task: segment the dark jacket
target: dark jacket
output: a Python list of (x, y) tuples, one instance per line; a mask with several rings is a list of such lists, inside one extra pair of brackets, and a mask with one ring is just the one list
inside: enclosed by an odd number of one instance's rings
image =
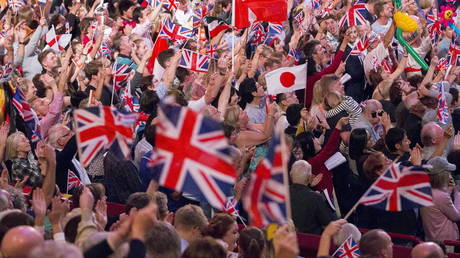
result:
[(292, 184), (290, 187), (290, 193), (292, 216), (297, 231), (302, 233), (321, 234), (324, 227), (328, 225), (332, 221), (336, 219), (335, 213), (331, 209), (322, 195), (313, 191), (309, 186), (298, 184)]

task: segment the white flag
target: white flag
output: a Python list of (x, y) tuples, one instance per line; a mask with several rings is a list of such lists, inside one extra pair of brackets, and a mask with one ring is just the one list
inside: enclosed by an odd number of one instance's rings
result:
[(267, 87), (268, 94), (274, 96), (280, 93), (285, 93), (290, 92), (301, 89), (305, 89), (307, 80), (307, 64), (302, 64), (302, 65), (291, 67), (283, 67), (269, 72), (265, 75)]

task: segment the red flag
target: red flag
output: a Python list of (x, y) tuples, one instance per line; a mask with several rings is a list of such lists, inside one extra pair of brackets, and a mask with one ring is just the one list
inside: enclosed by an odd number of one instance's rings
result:
[[(235, 17), (234, 26), (239, 29), (249, 26), (251, 22), (256, 21), (266, 21), (274, 23), (281, 23), (287, 20), (287, 0), (235, 0)], [(251, 17), (249, 17), (251, 12)]]
[(147, 65), (147, 67), (149, 74), (152, 74), (154, 69), (155, 64), (155, 60), (156, 60), (160, 52), (161, 52), (168, 49), (169, 45), (168, 44), (168, 40), (164, 38), (160, 37), (158, 37), (155, 42), (152, 55)]

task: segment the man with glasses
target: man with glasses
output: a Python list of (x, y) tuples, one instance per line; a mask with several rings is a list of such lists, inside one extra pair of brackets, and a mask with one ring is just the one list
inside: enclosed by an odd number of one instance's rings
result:
[(367, 130), (371, 136), (372, 140), (375, 142), (377, 142), (383, 134), (384, 130), (384, 125), (381, 117), (388, 116), (383, 110), (380, 102), (374, 99), (371, 99), (366, 101), (363, 108), (363, 112), (354, 125), (352, 129), (359, 128), (363, 128)]

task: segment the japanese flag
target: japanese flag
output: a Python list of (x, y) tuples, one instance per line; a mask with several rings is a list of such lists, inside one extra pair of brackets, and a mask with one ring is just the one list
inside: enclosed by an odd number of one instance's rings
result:
[(291, 67), (283, 67), (269, 72), (265, 75), (267, 86), (267, 90), (269, 95), (276, 95), (280, 93), (285, 93), (290, 92), (301, 89), (305, 89), (307, 80), (307, 64), (302, 64), (302, 65)]

